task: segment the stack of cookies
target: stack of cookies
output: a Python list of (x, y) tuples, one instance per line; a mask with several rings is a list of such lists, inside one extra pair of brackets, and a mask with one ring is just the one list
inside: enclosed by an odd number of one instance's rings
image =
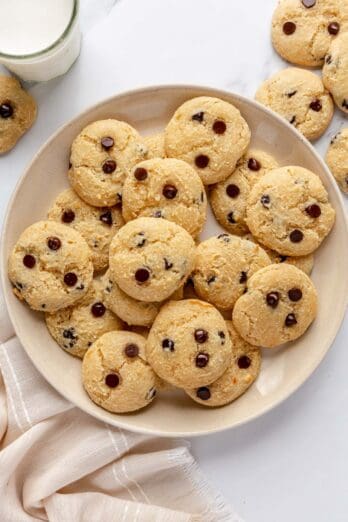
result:
[[(261, 347), (271, 348), (296, 339), (304, 333), (316, 317), (317, 293), (309, 275), (313, 266), (313, 254), (332, 228), (335, 215), (319, 177), (305, 168), (279, 165), (273, 156), (261, 150), (250, 149), (250, 130), (240, 111), (228, 102), (215, 98), (199, 97), (186, 102), (178, 108), (162, 134), (143, 138), (127, 123), (112, 119), (93, 122), (81, 131), (72, 144), (68, 177), (72, 187), (59, 194), (51, 206), (46, 220), (33, 224), (22, 233), (9, 258), (9, 275), (16, 296), (35, 310), (44, 312), (49, 332), (63, 350), (82, 359), (82, 383), (91, 399), (106, 410), (119, 413), (139, 410), (151, 403), (164, 382), (184, 390), (193, 400), (206, 406), (221, 406), (234, 400), (246, 391), (257, 378), (261, 365)], [(202, 242), (198, 239), (205, 223), (209, 199), (217, 220), (225, 231)]]

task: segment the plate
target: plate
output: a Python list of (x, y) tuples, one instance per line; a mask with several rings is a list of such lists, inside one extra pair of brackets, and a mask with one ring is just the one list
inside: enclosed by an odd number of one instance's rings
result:
[[(286, 122), (274, 113), (255, 102), (225, 91), (195, 86), (162, 86), (136, 90), (112, 97), (90, 108), (57, 131), (38, 152), (18, 184), (9, 204), (2, 235), (1, 256), (1, 275), (7, 307), (16, 332), (29, 357), (42, 375), (64, 397), (89, 414), (112, 425), (139, 432), (167, 436), (196, 436), (220, 431), (240, 425), (263, 414), (287, 398), (312, 374), (332, 344), (344, 315), (348, 291), (348, 273), (346, 265), (348, 257), (348, 228), (342, 198), (331, 174), (310, 143)], [(264, 351), (261, 373), (255, 384), (238, 400), (223, 408), (211, 409), (202, 407), (188, 399), (183, 392), (176, 390), (164, 391), (151, 406), (137, 413), (123, 415), (111, 414), (91, 402), (81, 384), (80, 368), (81, 362), (61, 350), (48, 333), (42, 315), (30, 309), (14, 297), (7, 275), (7, 261), (9, 253), (22, 231), (33, 222), (45, 218), (46, 212), (57, 194), (68, 186), (67, 175), (70, 147), (74, 138), (85, 125), (97, 119), (114, 118), (127, 121), (145, 135), (162, 130), (178, 106), (186, 100), (200, 95), (217, 96), (237, 106), (252, 130), (252, 146), (260, 148), (274, 155), (281, 165), (300, 165), (306, 167), (319, 175), (329, 193), (330, 200), (337, 213), (336, 225), (315, 256), (315, 265), (312, 276), (319, 293), (319, 309), (317, 318), (305, 335), (285, 348)], [(223, 231), (209, 210), (207, 224), (201, 237), (206, 238)]]

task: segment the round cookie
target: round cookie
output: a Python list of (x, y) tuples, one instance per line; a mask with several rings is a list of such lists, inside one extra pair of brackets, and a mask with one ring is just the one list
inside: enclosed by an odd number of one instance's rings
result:
[(334, 107), (330, 94), (326, 91), (320, 78), (312, 72), (303, 69), (295, 68), (288, 68), (280, 71), (269, 78), (260, 86), (255, 96), (256, 100), (276, 112), (284, 118), (305, 136), (308, 140), (314, 140), (320, 137), (324, 133), (331, 121), (333, 115)]
[(197, 97), (186, 102), (179, 107), (165, 129), (165, 149), (167, 156), (182, 159), (194, 167), (205, 185), (216, 183), (226, 178), (233, 170), (238, 160), (245, 153), (250, 141), (250, 131), (246, 122), (242, 117), (238, 109), (229, 103), (219, 99), (210, 97)]
[[(331, 93), (338, 108), (339, 108), (348, 115), (348, 32), (341, 34), (337, 39), (332, 42), (328, 53), (325, 58), (325, 62), (322, 73), (323, 75), (323, 82), (325, 86)], [(348, 3), (347, 5), (347, 12), (348, 10)]]
[(348, 194), (348, 127), (341, 129), (341, 131), (332, 139), (326, 155), (326, 161), (339, 186), (344, 193)]
[(93, 207), (84, 202), (73, 190), (68, 189), (59, 194), (48, 212), (48, 218), (60, 222), (73, 228), (79, 232), (86, 241), (90, 249), (93, 264), (95, 271), (100, 271), (108, 267), (109, 256), (109, 247), (112, 238), (115, 234), (124, 224), (124, 222), (121, 211), (118, 207), (106, 208), (101, 208)]
[(210, 385), (194, 389), (185, 390), (188, 395), (195, 401), (205, 406), (213, 407), (222, 406), (232, 402), (243, 394), (253, 383), (256, 379), (260, 371), (261, 363), (261, 352), (259, 348), (251, 345), (242, 339), (236, 331), (231, 321), (226, 321), (226, 325), (232, 342), (232, 356), (230, 364), (222, 376)]
[(251, 232), (258, 242), (283, 255), (296, 256), (304, 256), (316, 250), (332, 228), (335, 218), (335, 212), (329, 202), (327, 193), (319, 177), (312, 172), (304, 168), (296, 166), (288, 166), (273, 170), (264, 175), (254, 186), (248, 198), (247, 215), (247, 224)]
[(317, 292), (310, 278), (302, 271), (293, 266), (285, 264), (273, 264), (258, 271), (249, 279), (247, 292), (237, 300), (232, 315), (233, 325), (241, 336), (252, 345), (271, 348), (296, 339), (304, 333), (315, 318), (317, 310)]
[(210, 304), (193, 299), (178, 301), (171, 301), (162, 307), (153, 324), (146, 343), (146, 355), (149, 363), (157, 374), (164, 380), (180, 388), (199, 387), (209, 384), (219, 378), (229, 365), (231, 357), (231, 343), (225, 322), (220, 313)]
[(129, 221), (141, 216), (156, 217), (162, 217), (180, 225), (194, 237), (200, 233), (204, 225), (206, 217), (207, 200), (203, 184), (200, 178), (192, 167), (183, 161), (171, 158), (165, 159), (155, 158), (139, 163), (127, 177), (124, 184), (122, 212), (125, 220)]
[(157, 133), (157, 134), (146, 136), (144, 138), (144, 142), (147, 149), (147, 159), (160, 158), (165, 158), (166, 156), (164, 144), (164, 133)]
[(249, 231), (245, 222), (247, 198), (252, 187), (268, 170), (278, 167), (277, 161), (271, 156), (263, 151), (253, 150), (249, 150), (238, 162), (236, 168), (230, 176), (225, 180), (213, 186), (210, 195), (210, 201), (212, 209), (217, 220), (225, 229), (234, 234), (241, 235)]
[(87, 352), (82, 363), (82, 381), (85, 389), (92, 401), (108, 411), (116, 413), (124, 413), (138, 410), (150, 404), (156, 394), (157, 377), (146, 361), (145, 354), (145, 339), (140, 335), (127, 331), (107, 332), (99, 338)]
[(147, 217), (141, 217), (126, 224), (114, 237), (110, 246), (110, 267), (111, 279), (116, 282), (123, 291), (135, 299), (148, 302), (161, 301), (166, 299), (185, 282), (192, 269), (195, 244), (188, 232), (178, 225), (167, 220)]
[(32, 96), (24, 90), (18, 80), (13, 77), (4, 76), (0, 76), (0, 154), (4, 153), (12, 149), (21, 137), (32, 125), (36, 119), (37, 109), (36, 103)]
[(277, 52), (286, 60), (295, 64), (312, 67), (321, 67), (324, 62), (324, 58), (332, 41), (334, 41), (337, 35), (348, 29), (348, 6), (345, 0), (280, 0), (272, 18), (272, 42)]
[(192, 274), (195, 290), (199, 297), (209, 302), (221, 310), (231, 310), (239, 297), (244, 293), (249, 279), (255, 272), (271, 263), (269, 257), (261, 247), (255, 243), (229, 234), (221, 234), (216, 237), (212, 237), (204, 241), (197, 247), (194, 259), (194, 268)]
[(93, 267), (89, 248), (86, 242), (78, 232), (64, 225), (51, 221), (40, 221), (28, 227), (20, 236), (10, 255), (8, 263), (8, 271), (9, 277), (14, 286), (14, 293), (20, 299), (26, 301), (31, 308), (48, 312), (53, 312), (72, 305), (86, 294), (93, 278)]
[(104, 301), (102, 281), (99, 279), (94, 279), (87, 294), (74, 306), (62, 309), (54, 313), (45, 315), (47, 328), (60, 347), (72, 355), (82, 358), (93, 343), (102, 335), (107, 332), (122, 329), (122, 322), (111, 311), (107, 310)]
[(68, 174), (71, 185), (81, 198), (89, 204), (97, 207), (112, 206), (120, 202), (122, 198), (122, 190), (125, 177), (135, 164), (146, 158), (147, 149), (142, 139), (136, 130), (127, 123), (112, 119), (94, 121), (83, 129), (73, 142), (70, 160), (71, 166)]

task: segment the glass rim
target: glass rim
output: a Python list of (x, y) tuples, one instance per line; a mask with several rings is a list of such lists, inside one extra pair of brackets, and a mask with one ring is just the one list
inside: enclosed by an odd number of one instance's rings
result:
[(73, 0), (73, 7), (70, 19), (66, 27), (63, 32), (52, 44), (45, 48), (39, 51), (33, 53), (27, 54), (12, 54), (4, 53), (0, 51), (0, 58), (12, 59), (17, 60), (24, 60), (32, 58), (39, 57), (52, 50), (59, 45), (63, 41), (70, 31), (77, 17), (79, 5), (79, 0)]

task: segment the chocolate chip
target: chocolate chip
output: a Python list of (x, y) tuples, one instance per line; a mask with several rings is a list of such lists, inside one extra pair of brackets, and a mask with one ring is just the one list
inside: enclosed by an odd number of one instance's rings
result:
[(178, 192), (176, 187), (168, 184), (164, 186), (162, 192), (163, 196), (167, 199), (173, 199), (176, 197), (177, 193)]
[(101, 317), (105, 314), (106, 310), (106, 309), (103, 303), (99, 302), (95, 302), (91, 307), (91, 312), (94, 317)]
[(167, 258), (164, 258), (165, 268), (165, 270), (168, 270), (172, 268), (173, 267), (173, 263), (170, 262), (170, 260), (169, 262)]
[(285, 321), (285, 325), (288, 327), (292, 326), (298, 323), (297, 322), (295, 315), (292, 313), (291, 313), (287, 315)]
[(206, 330), (202, 329), (197, 329), (196, 331), (195, 329), (194, 336), (195, 340), (200, 344), (205, 343), (208, 339), (208, 333)]
[(243, 271), (242, 271), (240, 276), (239, 283), (242, 284), (246, 282), (247, 280), (247, 272)]
[(147, 170), (142, 167), (139, 167), (135, 169), (134, 174), (135, 179), (136, 179), (139, 181), (144, 181), (147, 177), (148, 175)]
[(261, 165), (259, 161), (254, 158), (249, 158), (247, 165), (248, 165), (249, 170), (255, 171), (259, 171), (261, 169)]
[(162, 218), (163, 216), (163, 214), (161, 210), (158, 210), (153, 213), (153, 217), (158, 218)]
[(348, 99), (344, 99), (342, 103), (342, 107), (348, 109)]
[(157, 392), (155, 388), (153, 386), (148, 392), (146, 396), (146, 400), (151, 400), (156, 396)]
[(69, 209), (66, 209), (62, 214), (62, 215), (61, 219), (63, 223), (69, 223), (73, 222), (75, 218), (75, 214), (73, 210)]
[(325, 59), (325, 63), (327, 64), (331, 64), (332, 62), (332, 57), (329, 53), (328, 55), (326, 55)]
[(132, 343), (128, 343), (130, 344), (127, 344), (124, 351), (126, 356), (130, 358), (134, 358), (134, 357), (138, 356), (139, 352), (139, 348), (136, 344)]
[(296, 121), (296, 116), (293, 116), (289, 122), (290, 124), (294, 124)]
[(17, 289), (22, 290), (23, 288), (23, 284), (19, 282), (16, 282), (15, 285), (17, 288)]
[(204, 117), (204, 112), (202, 111), (199, 112), (194, 114), (191, 119), (194, 121), (197, 121), (201, 123), (203, 121)]
[(239, 195), (240, 191), (239, 187), (237, 185), (233, 184), (229, 184), (228, 186), (227, 184), (226, 191), (227, 195), (232, 198), (236, 198)]
[(89, 341), (87, 344), (88, 349), (91, 345), (92, 347), (93, 342)]
[(279, 300), (280, 297), (278, 292), (274, 291), (275, 292), (271, 292), (266, 295), (266, 301), (269, 307), (270, 306), (271, 308), (275, 308), (278, 306)]
[(270, 206), (270, 196), (268, 195), (262, 195), (261, 200), (260, 198), (261, 204), (264, 206), (262, 207), (269, 208)]
[(288, 296), (291, 301), (296, 302), (302, 299), (302, 293), (301, 289), (297, 288), (293, 288), (288, 291)]
[(109, 210), (101, 214), (99, 218), (101, 222), (108, 225), (108, 226), (112, 226), (113, 223), (112, 212)]
[(12, 116), (14, 111), (13, 112), (13, 108), (11, 104), (7, 102), (0, 105), (0, 116), (1, 118), (6, 119)]
[(329, 34), (333, 35), (337, 35), (340, 29), (340, 24), (337, 22), (331, 22), (328, 26), (328, 30)]
[(139, 268), (135, 273), (135, 278), (137, 282), (142, 283), (146, 282), (149, 279), (150, 275), (150, 271), (146, 268)]
[(114, 144), (114, 141), (112, 137), (105, 137), (101, 138), (101, 143), (102, 147), (106, 150), (108, 150), (112, 148)]
[(239, 368), (242, 369), (246, 369), (250, 367), (251, 363), (251, 360), (247, 355), (243, 355), (239, 357), (237, 363)]
[(311, 109), (316, 112), (320, 112), (322, 108), (322, 104), (320, 100), (318, 99), (317, 99), (313, 101), (309, 105)]
[(218, 334), (221, 339), (225, 339), (226, 335), (225, 336), (225, 332), (221, 331), (218, 331)]
[(307, 8), (311, 8), (311, 7), (315, 6), (316, 2), (316, 0), (302, 0), (302, 4)]
[(230, 241), (230, 235), (226, 233), (222, 233), (217, 236), (218, 239), (222, 239), (224, 242), (229, 243)]
[(196, 396), (200, 399), (204, 401), (210, 399), (211, 395), (210, 391), (208, 387), (199, 387), (196, 392)]
[(71, 272), (69, 272), (65, 274), (64, 278), (64, 282), (66, 285), (71, 287), (76, 285), (78, 279), (75, 273)]
[(63, 332), (63, 337), (66, 339), (77, 340), (77, 335), (76, 337), (74, 328), (68, 328), (70, 329), (65, 329)]
[(36, 262), (36, 261), (35, 257), (29, 254), (26, 254), (23, 258), (23, 262), (24, 266), (30, 269), (31, 269), (35, 266)]
[(297, 90), (293, 90), (293, 91), (287, 93), (288, 98), (290, 98), (294, 96), (297, 92)]
[(321, 214), (321, 209), (319, 205), (315, 204), (312, 204), (307, 207), (306, 208), (305, 210), (308, 215), (313, 218), (318, 218)]
[(162, 347), (164, 351), (173, 352), (175, 344), (173, 340), (167, 338), (162, 341)]
[(119, 384), (120, 380), (118, 375), (116, 374), (107, 374), (105, 378), (105, 383), (108, 387), (113, 388), (117, 387)]
[(206, 367), (209, 361), (209, 355), (201, 352), (196, 356), (195, 363), (198, 368), (201, 368)]
[(286, 261), (288, 257), (289, 256), (280, 255), (279, 258), (280, 263), (282, 263)]
[(112, 160), (107, 160), (103, 163), (102, 168), (103, 172), (107, 174), (110, 174), (116, 170), (117, 166), (117, 165), (116, 161)]
[(61, 247), (61, 242), (59, 238), (57, 237), (52, 236), (52, 237), (47, 238), (47, 246), (48, 246), (50, 250), (56, 251), (60, 249)]
[(302, 241), (303, 239), (303, 234), (300, 230), (296, 229), (291, 232), (289, 237), (290, 237), (291, 242), (296, 243), (298, 243)]
[(284, 34), (289, 35), (293, 34), (296, 30), (296, 24), (292, 22), (288, 21), (283, 24), (283, 30)]
[(213, 125), (212, 127), (214, 132), (219, 135), (224, 134), (226, 130), (227, 127), (225, 122), (221, 120), (216, 120)]
[(234, 216), (233, 212), (231, 212), (227, 214), (227, 221), (232, 224), (235, 224), (236, 222), (234, 218)]
[(201, 154), (203, 155), (198, 155), (195, 159), (195, 165), (199, 168), (203, 169), (207, 167), (209, 163), (209, 157), (205, 155)]
[(214, 275), (210, 276), (208, 279), (207, 277), (207, 281), (208, 285), (209, 285), (215, 281), (216, 280), (216, 276)]

